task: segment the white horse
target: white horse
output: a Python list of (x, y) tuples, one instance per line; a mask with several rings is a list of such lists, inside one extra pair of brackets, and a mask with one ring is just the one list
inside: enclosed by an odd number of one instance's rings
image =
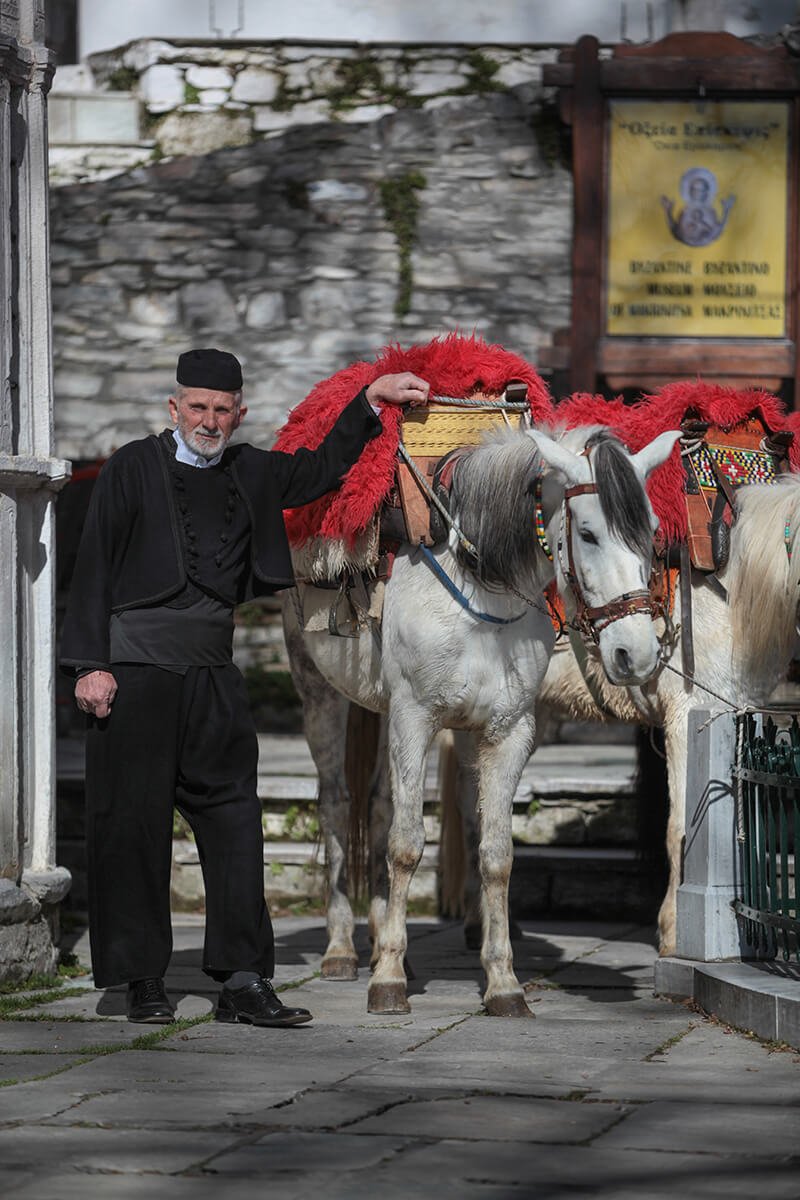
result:
[[(685, 820), (688, 712), (694, 706), (738, 708), (765, 704), (787, 670), (797, 646), (798, 603), (800, 599), (800, 476), (786, 475), (774, 485), (742, 486), (736, 494), (736, 519), (731, 529), (730, 559), (720, 578), (727, 591), (727, 601), (703, 573), (692, 572), (692, 617), (695, 657), (692, 677), (685, 674), (679, 637), (673, 654), (644, 686), (621, 688), (610, 685), (590, 647), (588, 668), (593, 689), (602, 699), (606, 714), (598, 708), (567, 641), (558, 643), (539, 695), (539, 705), (553, 712), (589, 720), (603, 720), (608, 713), (619, 719), (664, 727), (670, 801), (667, 835), (669, 886), (659, 913), (659, 951), (663, 956), (675, 953), (677, 889), (681, 881)], [(673, 621), (681, 624), (681, 595), (677, 595)], [(469, 799), (462, 804), (468, 812)]]
[[(609, 718), (664, 727), (670, 796), (667, 849), (670, 871), (669, 885), (659, 913), (659, 953), (675, 953), (676, 890), (680, 882), (684, 833), (688, 709), (698, 705), (718, 705), (721, 697), (735, 706), (764, 703), (783, 676), (797, 648), (797, 605), (800, 594), (800, 477), (784, 476), (777, 486), (746, 486), (737, 492), (737, 519), (732, 529), (730, 559), (723, 577), (728, 591), (727, 603), (702, 573), (693, 573), (692, 590), (695, 666), (691, 680), (684, 675), (680, 641), (646, 686), (630, 689), (610, 684), (594, 651), (589, 652), (590, 691), (567, 639), (558, 640), (536, 702), (539, 714), (602, 721)], [(352, 940), (353, 919), (348, 897), (347, 862), (350, 804), (343, 765), (349, 703), (320, 676), (295, 627), (287, 630), (287, 644), (295, 682), (303, 700), (308, 740), (319, 771), (321, 821), (325, 837), (329, 886), (328, 924), (329, 942), (321, 971), (325, 978), (356, 978), (357, 959)], [(465, 930), (469, 943), (480, 937), (481, 917), (474, 773), (468, 768), (476, 753), (468, 732), (455, 733), (455, 760), (447, 765), (460, 771), (454, 794), (465, 830), (465, 876), (445, 880), (449, 892), (464, 891)], [(378, 749), (368, 808), (370, 930), (374, 939), (387, 888), (385, 858), (391, 803), (384, 749)], [(679, 626), (682, 612), (678, 595), (672, 620)]]
[[(366, 708), (387, 713), (393, 816), (388, 839), (389, 897), (378, 931), (377, 960), (369, 990), (370, 1012), (409, 1012), (404, 966), (408, 888), (424, 848), (423, 789), (425, 762), (434, 735), (444, 727), (472, 731), (478, 745), (477, 784), (481, 818), (479, 859), (482, 888), (483, 939), (481, 957), (486, 976), (485, 1007), (493, 1015), (530, 1015), (514, 971), (508, 927), (508, 884), (513, 856), (510, 801), (535, 741), (534, 705), (553, 649), (554, 631), (541, 595), (554, 570), (534, 535), (534, 485), (540, 476), (547, 535), (566, 574), (597, 626), (599, 655), (610, 679), (618, 684), (643, 685), (657, 667), (659, 650), (646, 593), (656, 521), (643, 486), (647, 475), (667, 458), (680, 433), (664, 433), (634, 456), (598, 429), (582, 428), (555, 441), (539, 430), (498, 434), (462, 458), (455, 471), (451, 501), (457, 526), (477, 551), (478, 561), (469, 566), (456, 533), (425, 562), (410, 545), (400, 549), (384, 594), (381, 649), (372, 629), (363, 628), (351, 639), (310, 631), (309, 613), (320, 600), (318, 589), (300, 583), (297, 608), (285, 610), (290, 638), (302, 630), (306, 648), (321, 674), (346, 697)], [(351, 945), (337, 947), (335, 958), (354, 954)]]

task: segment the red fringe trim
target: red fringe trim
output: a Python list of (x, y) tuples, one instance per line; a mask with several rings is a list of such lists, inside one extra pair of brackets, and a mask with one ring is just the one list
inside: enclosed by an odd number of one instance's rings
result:
[[(759, 415), (766, 428), (772, 431), (795, 427), (795, 442), (789, 451), (792, 469), (800, 469), (800, 415), (787, 413), (782, 401), (771, 393), (758, 389), (737, 389), (696, 379), (675, 382), (666, 385), (653, 394), (644, 395), (637, 403), (627, 406), (618, 398), (610, 401), (601, 396), (575, 394), (557, 407), (557, 419), (569, 428), (585, 424), (607, 424), (636, 453), (660, 433), (679, 428), (684, 419), (693, 417), (729, 430), (752, 414)], [(648, 484), (648, 493), (661, 526), (661, 533), (669, 542), (685, 540), (687, 532), (687, 519), (683, 493), (685, 475), (678, 445), (667, 462), (651, 474)]]
[[(294, 409), (278, 436), (275, 449), (291, 453), (301, 447), (316, 448), (346, 405), (360, 390), (382, 375), (411, 371), (428, 381), (434, 394), (463, 397), (476, 390), (499, 394), (512, 379), (527, 383), (532, 419), (539, 424), (553, 421), (553, 409), (548, 389), (534, 368), (520, 357), (475, 336), (465, 337), (455, 333), (404, 349), (398, 345), (385, 346), (374, 362), (357, 362), (316, 384), (305, 400)], [(289, 543), (298, 547), (314, 535), (343, 540), (351, 547), (358, 534), (363, 531), (390, 490), (393, 483), (402, 412), (397, 407), (385, 405), (380, 413), (384, 431), (369, 443), (339, 489), (302, 508), (289, 510), (284, 514)]]

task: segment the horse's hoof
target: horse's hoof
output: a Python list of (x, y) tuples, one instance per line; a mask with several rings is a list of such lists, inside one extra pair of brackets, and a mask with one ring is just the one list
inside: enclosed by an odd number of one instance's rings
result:
[(469, 951), (480, 951), (482, 944), (482, 928), (480, 924), (475, 925), (465, 925), (463, 930), (465, 946)]
[(383, 1014), (408, 1014), (411, 1010), (406, 994), (406, 988), (404, 983), (372, 983), (368, 990), (368, 1012)]
[(324, 959), (321, 965), (321, 978), (325, 980), (342, 981), (353, 981), (358, 979), (358, 959), (341, 955)]
[(484, 1001), (484, 1005), (488, 1015), (499, 1017), (534, 1018), (534, 1014), (528, 1006), (522, 994), (513, 993), (502, 995), (496, 995)]

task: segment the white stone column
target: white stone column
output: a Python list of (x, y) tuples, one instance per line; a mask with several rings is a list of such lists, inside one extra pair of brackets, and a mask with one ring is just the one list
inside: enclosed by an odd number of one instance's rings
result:
[(737, 838), (736, 804), (731, 772), (735, 760), (736, 726), (734, 714), (711, 709), (692, 709), (688, 718), (688, 737), (689, 753), (687, 769), (686, 820), (683, 881), (678, 890), (677, 905), (677, 954), (679, 958), (705, 962), (748, 957), (731, 903), (736, 898), (741, 878), (741, 853)]
[(16, 27), (12, 16), (0, 11), (0, 609), (3, 615), (0, 645), (0, 978), (24, 978), (31, 973), (53, 970), (57, 960), (57, 905), (69, 889), (70, 875), (55, 863), (54, 616), (54, 494), (68, 476), (69, 464), (53, 457), (52, 352), (49, 270), (46, 95), (53, 71), (49, 53), (39, 40), (43, 34), (43, 0), (20, 0)]

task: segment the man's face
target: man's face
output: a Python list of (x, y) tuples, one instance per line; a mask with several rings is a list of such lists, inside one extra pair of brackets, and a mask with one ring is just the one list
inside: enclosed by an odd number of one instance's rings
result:
[(247, 411), (245, 407), (236, 401), (236, 394), (195, 387), (188, 387), (180, 390), (178, 396), (171, 396), (169, 400), (170, 415), (185, 443), (196, 453), (210, 460), (222, 452)]

